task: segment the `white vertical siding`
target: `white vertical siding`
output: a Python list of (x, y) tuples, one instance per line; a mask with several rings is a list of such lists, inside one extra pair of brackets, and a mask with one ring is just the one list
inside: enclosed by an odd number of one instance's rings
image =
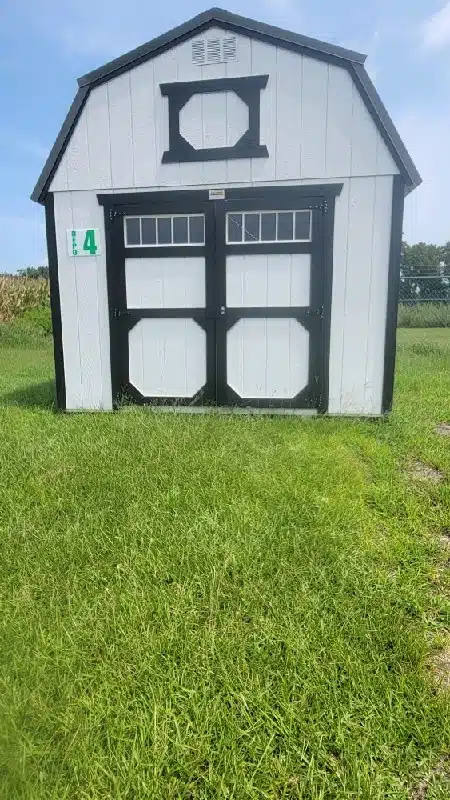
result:
[[(229, 62), (225, 66), (225, 77), (239, 77), (245, 75), (250, 75), (252, 71), (252, 41), (246, 37), (239, 37), (238, 42), (239, 51), (238, 60)], [(246, 183), (251, 181), (251, 163), (249, 159), (227, 160), (227, 183), (242, 182)], [(227, 125), (229, 116), (232, 110), (227, 105)]]
[[(86, 107), (78, 121), (71, 138), (70, 145), (67, 149), (66, 154), (67, 158), (66, 163), (68, 188), (72, 190), (90, 188), (91, 168), (89, 157), (88, 135)], [(96, 165), (93, 168), (97, 180)]]
[[(83, 391), (82, 387), (83, 371), (80, 352), (80, 345), (78, 303), (75, 258), (68, 257), (66, 230), (73, 228), (73, 216), (71, 196), (69, 192), (55, 193), (54, 211), (55, 215), (56, 239), (58, 258), (58, 270), (62, 328), (63, 359), (64, 365), (67, 409), (77, 409), (83, 407)], [(96, 343), (97, 350), (100, 348), (100, 337)]]
[[(192, 62), (192, 44), (189, 40), (92, 90), (52, 184), (52, 191), (86, 189), (116, 189), (224, 184), (234, 181), (242, 183), (397, 174), (398, 170), (389, 151), (347, 70), (246, 37), (237, 36), (237, 61), (199, 66)], [(168, 99), (160, 94), (160, 83), (269, 74), (267, 87), (261, 91), (261, 142), (268, 147), (269, 157), (263, 158), (172, 164), (161, 164), (162, 155), (169, 145), (168, 124)], [(242, 124), (242, 106), (228, 96), (217, 94), (205, 99), (199, 96), (190, 110), (190, 125), (195, 127), (194, 137), (206, 147), (210, 138), (228, 141)], [(224, 32), (212, 28), (208, 36), (224, 36)]]
[(361, 97), (355, 87), (353, 91), (353, 95), (352, 118), (349, 122), (352, 131), (351, 152), (351, 170), (350, 174), (354, 176), (377, 175), (378, 144), (381, 137)]
[(251, 173), (252, 181), (260, 181), (264, 182), (274, 180), (276, 175), (277, 134), (278, 130), (277, 115), (277, 57), (278, 49), (257, 40), (252, 40), (251, 47), (251, 63), (253, 75), (261, 75), (268, 74), (269, 78), (265, 89), (261, 91), (260, 120), (260, 143), (266, 145), (270, 154), (270, 158), (251, 158)]
[(379, 414), (381, 410), (382, 389), (384, 370), (384, 345), (391, 222), (392, 177), (381, 176), (370, 178), (354, 178), (348, 181), (336, 203), (330, 357), (330, 413), (357, 414)]
[[(67, 409), (71, 410), (103, 408), (108, 409), (112, 408), (109, 339), (109, 320), (108, 313), (103, 213), (93, 192), (64, 192), (55, 194), (55, 219), (57, 234), (58, 272), (59, 276)], [(71, 257), (68, 253), (66, 235), (67, 228), (99, 227), (101, 234), (102, 256)]]
[[(337, 198), (334, 229), (333, 280), (329, 376), (330, 384), (329, 411), (333, 413), (377, 414), (381, 412), (385, 324), (391, 219), (392, 176), (345, 179), (341, 195)], [(63, 340), (68, 408), (111, 408), (110, 358), (105, 256), (78, 258), (67, 256), (66, 228), (94, 225), (103, 231), (103, 216), (94, 192), (55, 193), (55, 208), (63, 332)], [(232, 275), (237, 292), (237, 282), (243, 277)], [(230, 268), (239, 271), (239, 263)]]
[(310, 302), (310, 271), (311, 255), (298, 254), (264, 254), (228, 255), (226, 259), (226, 306), (231, 307), (271, 307), (308, 306)]
[(206, 333), (193, 319), (156, 319), (146, 318), (139, 321), (129, 333), (130, 373), (130, 381), (145, 397), (192, 397), (206, 382)]
[[(399, 171), (347, 70), (242, 36), (237, 36), (237, 61), (200, 67), (192, 62), (191, 40), (187, 41), (91, 91), (49, 189), (54, 190), (68, 408), (111, 408), (111, 397), (105, 255), (75, 259), (67, 255), (66, 228), (92, 226), (103, 229), (103, 213), (96, 200), (96, 192), (160, 191), (168, 188), (278, 185), (341, 182), (345, 185), (336, 203), (334, 234), (334, 269), (330, 364), (330, 411), (336, 413), (378, 413), (381, 409), (384, 338), (391, 209), (392, 177)], [(162, 155), (168, 148), (168, 101), (160, 92), (160, 83), (249, 75), (269, 74), (267, 86), (261, 93), (261, 143), (267, 145), (270, 157), (162, 165)], [(242, 125), (242, 103), (229, 94), (192, 100), (189, 122), (192, 137), (207, 146), (209, 142), (229, 144)], [(207, 35), (226, 36), (224, 31), (210, 30)]]
[[(200, 119), (200, 123), (203, 133), (204, 147), (208, 147), (210, 142), (216, 135), (219, 128), (223, 142), (227, 121), (227, 107), (224, 94), (216, 93), (207, 98), (203, 94), (201, 97), (202, 111)], [(225, 160), (198, 162), (197, 166), (203, 184), (216, 183), (225, 183), (227, 179), (227, 165)], [(225, 76), (225, 65), (210, 64), (200, 67), (201, 74), (198, 79), (205, 80)]]
[[(175, 82), (179, 80), (184, 80), (183, 73), (185, 55), (177, 52), (178, 48), (166, 52), (153, 61), (154, 69), (154, 82), (153, 86), (156, 138), (156, 174), (149, 180), (149, 185), (155, 182), (169, 186), (180, 186), (180, 164), (162, 164), (161, 160), (164, 152), (169, 149), (169, 139), (168, 98), (161, 95), (160, 84)], [(149, 82), (149, 92), (152, 86)], [(193, 179), (194, 172), (190, 178)]]
[(138, 67), (130, 72), (131, 108), (133, 139), (133, 179), (135, 187), (147, 184), (149, 177), (155, 175), (157, 166), (156, 159), (156, 136), (155, 113), (154, 78), (153, 61), (148, 64)]
[(279, 50), (277, 54), (276, 88), (277, 98), (277, 118), (278, 118), (275, 159), (277, 180), (290, 180), (293, 175), (300, 176), (301, 172), (301, 155), (302, 141), (299, 136), (292, 135), (292, 130), (300, 131), (302, 127), (302, 113), (303, 109), (302, 84), (303, 57), (289, 51), (283, 51)]
[[(362, 181), (352, 181), (350, 188), (350, 210), (348, 224), (347, 257), (346, 286), (344, 305), (344, 333), (342, 371), (341, 410), (348, 413), (354, 413), (364, 401), (365, 391), (365, 379), (368, 327), (368, 318), (372, 264), (372, 250), (376, 178), (369, 178)], [(348, 319), (352, 324), (347, 326)]]
[[(299, 138), (302, 143), (301, 174), (302, 178), (315, 178), (320, 175), (325, 176), (327, 128), (328, 80), (329, 68), (328, 64), (313, 59), (303, 58), (302, 85), (302, 113), (301, 128)], [(285, 124), (289, 124), (287, 118)]]
[(108, 93), (110, 130), (111, 165), (113, 185), (117, 188), (121, 188), (134, 185), (133, 140), (130, 81), (130, 73), (125, 73), (107, 83)]
[(201, 256), (196, 257), (132, 258), (125, 258), (126, 292), (128, 308), (201, 308), (205, 306), (205, 259)]
[(352, 174), (351, 170), (352, 150), (352, 126), (348, 123), (352, 118), (354, 84), (349, 74), (346, 70), (330, 68), (328, 75), (327, 110), (327, 133), (325, 157), (326, 161), (326, 177), (331, 177), (339, 174), (347, 176)]
[(295, 319), (281, 318), (241, 318), (227, 333), (227, 382), (241, 398), (282, 399), (292, 398), (302, 390), (308, 381), (309, 358), (309, 333)]
[[(180, 131), (183, 137), (196, 149), (233, 146), (248, 129), (248, 107), (233, 91), (224, 93), (212, 93), (205, 95), (195, 94), (182, 109), (180, 113)], [(203, 118), (203, 127), (200, 125)]]
[(98, 93), (94, 98), (91, 94), (87, 99), (86, 109), (88, 140), (88, 150), (91, 180), (96, 180), (91, 188), (99, 190), (107, 189), (112, 184), (111, 161), (110, 126), (109, 117), (108, 86), (106, 84), (99, 87)]
[(342, 366), (345, 325), (346, 321), (345, 314), (345, 297), (347, 274), (347, 253), (350, 183), (348, 179), (344, 184), (340, 195), (335, 202), (334, 237), (333, 246), (333, 273), (332, 306), (330, 338), (329, 377), (329, 410), (333, 413), (339, 413), (341, 405)]
[(368, 413), (379, 413), (382, 403), (382, 371), (384, 360), (385, 329), (384, 322), (387, 308), (388, 274), (387, 264), (389, 259), (391, 227), (390, 223), (392, 208), (392, 193), (393, 187), (392, 178), (385, 176), (376, 177), (373, 225), (372, 250), (372, 264), (370, 288), (366, 361), (364, 409)]

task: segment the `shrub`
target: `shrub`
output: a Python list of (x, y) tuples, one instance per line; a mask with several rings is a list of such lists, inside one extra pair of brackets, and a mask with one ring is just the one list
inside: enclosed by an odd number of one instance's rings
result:
[(36, 279), (43, 278), (47, 280), (49, 279), (49, 266), (38, 266), (36, 267), (28, 267), (24, 269), (18, 271), (18, 275), (21, 277), (33, 278)]
[(47, 305), (30, 309), (24, 312), (20, 319), (27, 325), (37, 328), (42, 329), (43, 333), (47, 335), (52, 334), (52, 324), (50, 307)]
[(9, 275), (0, 276), (0, 322), (8, 322), (23, 315), (23, 313), (31, 309), (49, 305), (49, 284), (48, 280), (41, 278), (31, 278)]
[(13, 347), (30, 348), (46, 346), (51, 341), (49, 336), (45, 333), (42, 327), (32, 326), (28, 324), (21, 319), (17, 319), (10, 322), (4, 323), (0, 323), (0, 347)]
[(398, 316), (398, 327), (413, 328), (442, 327), (450, 327), (450, 304), (444, 303), (419, 303), (414, 305), (400, 304)]

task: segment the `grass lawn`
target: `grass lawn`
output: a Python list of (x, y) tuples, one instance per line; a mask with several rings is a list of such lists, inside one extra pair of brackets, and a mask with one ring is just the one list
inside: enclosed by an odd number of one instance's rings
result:
[[(439, 540), (450, 530), (450, 438), (435, 434), (436, 423), (450, 422), (450, 330), (401, 330), (394, 414), (387, 421), (163, 415), (137, 409), (113, 415), (55, 415), (51, 410), (52, 357), (49, 345), (4, 342), (0, 350), (0, 717), (0, 798), (41, 800), (173, 800), (271, 798), (403, 800), (418, 797), (422, 780), (429, 778), (427, 800), (449, 800), (450, 784), (439, 764), (450, 751), (450, 694), (437, 689), (427, 664), (445, 643), (450, 626), (450, 558)], [(444, 472), (440, 483), (410, 476), (409, 465), (417, 459)]]

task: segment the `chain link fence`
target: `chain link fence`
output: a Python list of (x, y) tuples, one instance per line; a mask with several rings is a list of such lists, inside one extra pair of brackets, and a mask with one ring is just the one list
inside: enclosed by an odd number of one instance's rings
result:
[(401, 304), (413, 306), (424, 303), (439, 303), (450, 304), (450, 266), (441, 265), (429, 267), (424, 266), (410, 267), (402, 267), (400, 271), (400, 281), (399, 300)]

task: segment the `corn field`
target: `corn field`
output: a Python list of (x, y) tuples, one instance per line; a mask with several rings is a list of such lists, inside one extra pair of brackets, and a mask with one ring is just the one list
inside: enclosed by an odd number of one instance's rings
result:
[(49, 284), (48, 280), (40, 278), (30, 278), (7, 275), (0, 276), (0, 322), (7, 322), (19, 317), (26, 311), (38, 307), (49, 305)]

